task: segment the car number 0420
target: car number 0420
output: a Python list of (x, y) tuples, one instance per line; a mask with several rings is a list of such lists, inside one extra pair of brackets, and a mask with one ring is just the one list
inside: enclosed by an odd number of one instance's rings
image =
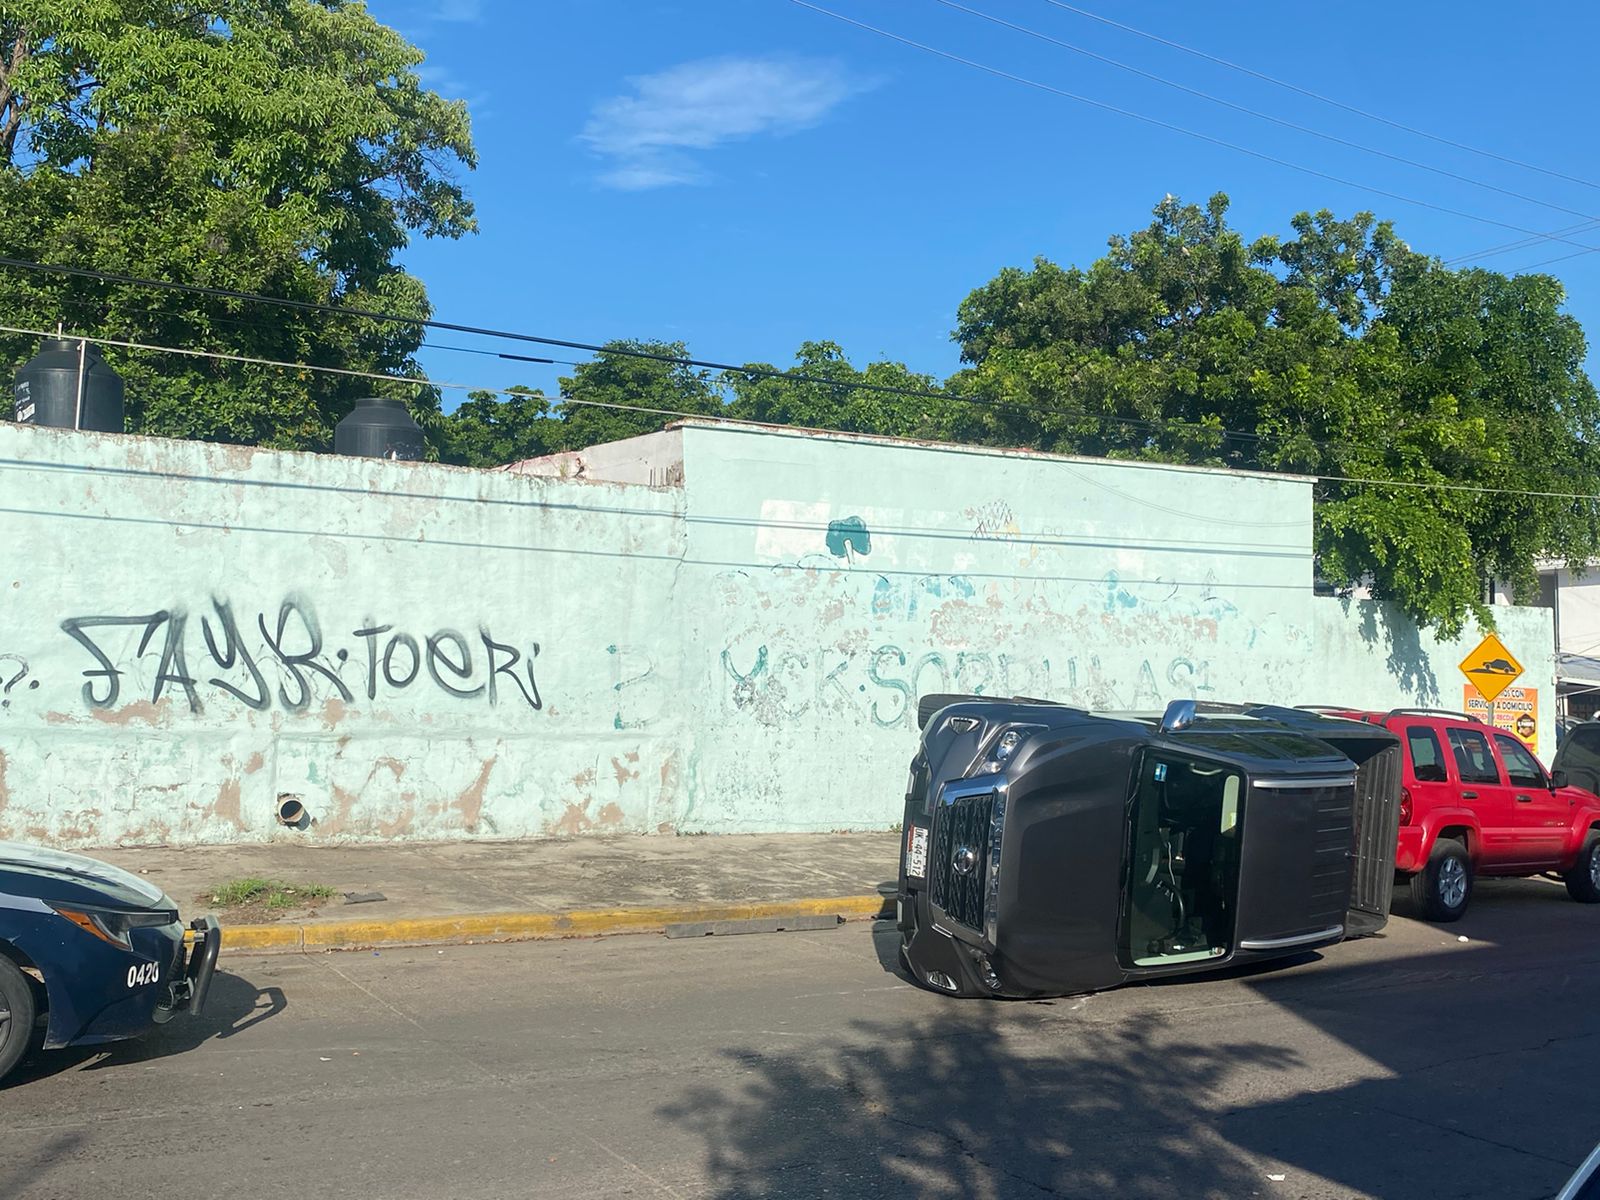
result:
[(149, 962), (141, 965), (130, 967), (127, 974), (127, 985), (129, 989), (157, 982), (160, 977), (160, 965), (155, 962)]

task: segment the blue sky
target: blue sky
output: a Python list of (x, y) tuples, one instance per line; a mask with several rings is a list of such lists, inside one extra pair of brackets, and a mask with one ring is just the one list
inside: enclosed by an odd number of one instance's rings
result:
[[(1593, 213), (1596, 229), (1480, 260), (1507, 271), (1574, 254), (1542, 268), (1566, 282), (1571, 310), (1600, 338), (1600, 257), (1579, 248), (1600, 245), (1600, 156), (1595, 153), (1591, 56), (1600, 38), (1600, 6), (1584, 3), (1304, 4), (1072, 1), (1075, 5), (1427, 132), (1587, 182), (1561, 179), (1415, 136), (1097, 22), (1045, 0), (961, 0), (961, 4), (1250, 109), (1527, 197), (1522, 199), (1272, 124), (929, 0), (815, 0), (820, 6), (986, 65), (1361, 184), (1481, 218), (1453, 215), (1334, 182), (940, 59), (783, 0), (371, 0), (370, 9), (426, 51), (425, 80), (440, 93), (469, 102), (481, 166), (463, 178), (477, 204), (481, 233), (459, 242), (416, 242), (404, 260), (427, 283), (439, 318), (586, 342), (622, 337), (682, 340), (702, 359), (788, 363), (803, 339), (834, 339), (858, 365), (886, 357), (943, 377), (959, 365), (950, 334), (960, 300), (1005, 265), (1027, 265), (1035, 255), (1087, 265), (1112, 233), (1141, 227), (1166, 192), (1199, 202), (1220, 189), (1233, 197), (1232, 222), (1248, 236), (1285, 231), (1294, 212), (1322, 208), (1390, 217), (1412, 246), (1448, 259), (1578, 225)], [(554, 385), (570, 368), (516, 364), (440, 348), (423, 351), (430, 376), (483, 386)], [(440, 332), (430, 342), (483, 349), (511, 347)]]

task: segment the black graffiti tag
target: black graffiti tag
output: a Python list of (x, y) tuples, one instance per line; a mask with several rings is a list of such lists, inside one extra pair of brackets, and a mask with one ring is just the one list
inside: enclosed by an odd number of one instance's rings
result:
[[(315, 614), (290, 599), (280, 605), (275, 634), (268, 629), (265, 614), (258, 616), (259, 628), (269, 648), (283, 665), (296, 688), (296, 693), (292, 698), (284, 686), (279, 688), (279, 697), (285, 708), (292, 712), (302, 711), (310, 705), (313, 694), (307, 670), (329, 681), (346, 703), (353, 699), (353, 695), (336, 672), (316, 659), (322, 650), (322, 636)], [(310, 647), (298, 653), (290, 653), (283, 647), (291, 617), (298, 618)]]
[(246, 648), (229, 602), (213, 599), (213, 605), (224, 641), (220, 650), (214, 638), (209, 621), (205, 617), (201, 617), (201, 627), (208, 653), (219, 668), (225, 671), (233, 669), (236, 662), (243, 666), (250, 676), (255, 688), (254, 696), (247, 694), (222, 678), (213, 678), (208, 682), (238, 699), (253, 710), (264, 711), (271, 706), (271, 694), (265, 678)]
[[(146, 630), (140, 640), (137, 654), (142, 656), (159, 627), (168, 621), (169, 611), (163, 610), (141, 616), (92, 616), (69, 618), (61, 622), (61, 629), (91, 653), (99, 668), (85, 670), (83, 674), (87, 681), (82, 688), (83, 701), (91, 708), (109, 708), (115, 706), (120, 695), (122, 671), (117, 668), (115, 663), (85, 630), (99, 628), (120, 628), (144, 626)], [(106, 695), (97, 697), (94, 686), (95, 680), (102, 678), (107, 682)], [(163, 661), (165, 669), (166, 653), (164, 649)]]
[[(230, 602), (213, 596), (210, 610), (198, 622), (206, 656), (220, 672), (234, 672), (233, 680), (214, 674), (205, 683), (257, 712), (270, 710), (275, 700), (291, 713), (305, 711), (319, 694), (334, 694), (348, 703), (354, 696), (342, 676), (351, 651), (326, 645), (320, 621), (310, 604), (293, 597), (282, 602), (274, 619), (258, 612), (255, 623), (261, 644), (251, 647)], [(374, 702), (384, 688), (404, 692), (424, 675), (448, 696), (465, 701), (486, 697), (491, 706), (513, 691), (534, 711), (544, 708), (533, 666), (541, 648), (538, 642), (527, 643), (527, 652), (495, 638), (482, 626), (476, 638), (449, 627), (418, 638), (387, 623), (368, 621), (351, 633), (366, 645), (365, 695)], [(92, 709), (112, 708), (121, 700), (129, 664), (119, 664), (114, 647), (89, 632), (98, 629), (141, 629), (133, 659), (149, 654), (164, 630), (150, 699), (157, 702), (168, 692), (180, 689), (192, 713), (202, 710), (197, 677), (190, 669), (186, 649), (188, 618), (183, 609), (165, 609), (136, 616), (75, 616), (61, 622), (61, 628), (91, 655), (96, 665), (84, 671), (83, 700)], [(275, 690), (269, 671), (281, 679)], [(482, 645), (483, 658), (477, 659), (476, 644)]]

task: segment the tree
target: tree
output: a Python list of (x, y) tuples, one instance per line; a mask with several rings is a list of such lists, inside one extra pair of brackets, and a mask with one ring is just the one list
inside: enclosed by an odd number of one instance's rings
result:
[(1584, 560), (1600, 548), (1595, 502), (1533, 497), (1483, 489), (1600, 494), (1600, 465), (1592, 441), (1600, 406), (1582, 367), (1584, 341), (1555, 281), (1538, 275), (1512, 279), (1487, 271), (1453, 271), (1412, 251), (1368, 212), (1343, 221), (1326, 212), (1296, 216), (1292, 239), (1262, 238), (1248, 244), (1226, 224), (1227, 197), (1218, 195), (1203, 209), (1167, 197), (1148, 229), (1110, 240), (1108, 254), (1085, 271), (1038, 260), (1031, 271), (1007, 269), (962, 302), (955, 335), (968, 366), (950, 385), (993, 402), (994, 438), (1054, 450), (1318, 475), (1316, 519), (1318, 569), (1336, 585), (1365, 580), (1421, 623), (1453, 635), (1469, 614), (1491, 623), (1483, 598), (1485, 576), (1511, 579), (1524, 595), (1536, 585), (1534, 562), (1544, 555)]
[(689, 357), (684, 343), (620, 340), (609, 343), (592, 360), (576, 367), (572, 376), (561, 378), (560, 433), (555, 449), (574, 449), (658, 431), (685, 415), (724, 416), (725, 406), (708, 373), (670, 360)]
[[(423, 89), (416, 74), (421, 52), (346, 0), (10, 0), (0, 18), (0, 254), (119, 273), (423, 318), (429, 311), (424, 288), (394, 262), (410, 235), (459, 237), (474, 228), (472, 209), (451, 172), (475, 164), (465, 108)], [(419, 326), (290, 310), (130, 285), (8, 270), (0, 273), (0, 299), (14, 324), (79, 331), (127, 340), (397, 376), (415, 375)], [(135, 431), (284, 446), (326, 446), (334, 423), (356, 396), (375, 393), (414, 398), (416, 389), (222, 360), (113, 349), (107, 355), (128, 383), (130, 426)], [(0, 351), (15, 363), (33, 353), (33, 338), (0, 338)]]
[[(853, 368), (839, 345), (830, 341), (809, 341), (801, 344), (791, 368), (781, 369), (765, 363), (749, 363), (744, 371), (725, 371), (721, 379), (734, 395), (727, 414), (741, 420), (891, 436), (963, 441), (980, 439), (983, 428), (970, 406), (939, 396), (940, 386), (933, 377), (910, 371), (904, 364), (885, 361), (871, 364), (863, 371)], [(780, 370), (801, 379), (776, 377)]]
[(444, 419), (440, 457), (448, 462), (475, 467), (496, 467), (548, 454), (564, 441), (561, 422), (551, 414), (550, 400), (540, 390), (517, 386), (500, 393), (484, 390), (470, 392), (467, 399)]

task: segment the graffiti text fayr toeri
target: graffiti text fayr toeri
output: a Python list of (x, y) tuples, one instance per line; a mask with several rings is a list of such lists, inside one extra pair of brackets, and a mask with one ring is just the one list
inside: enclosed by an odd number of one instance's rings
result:
[(83, 671), (82, 701), (91, 709), (109, 709), (130, 696), (129, 676), (145, 679), (153, 661), (155, 674), (138, 698), (156, 701), (180, 693), (193, 713), (202, 710), (202, 689), (213, 689), (227, 700), (261, 712), (277, 706), (292, 713), (306, 710), (318, 697), (353, 702), (360, 693), (370, 700), (426, 682), (454, 700), (521, 703), (536, 711), (544, 707), (533, 669), (540, 643), (498, 641), (485, 626), (470, 634), (451, 627), (413, 635), (390, 622), (369, 619), (328, 643), (312, 604), (290, 597), (273, 612), (261, 610), (242, 622), (228, 601), (213, 598), (207, 612), (192, 614), (179, 607), (132, 615), (85, 615), (64, 619), (59, 627), (88, 653), (94, 664)]

